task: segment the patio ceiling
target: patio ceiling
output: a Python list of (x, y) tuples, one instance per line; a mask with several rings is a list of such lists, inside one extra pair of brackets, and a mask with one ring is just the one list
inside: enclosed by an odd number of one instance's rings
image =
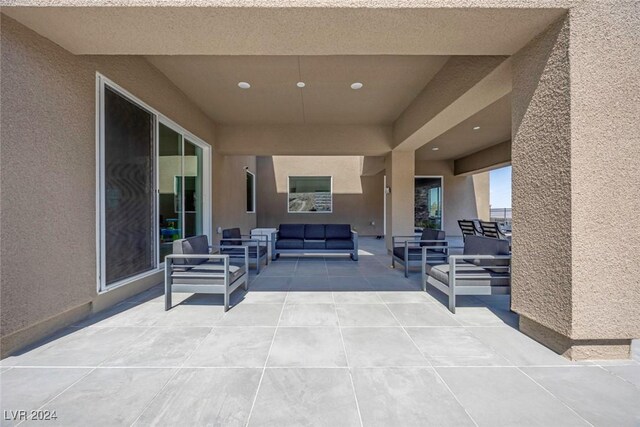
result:
[[(511, 95), (509, 94), (470, 117), (436, 138), (416, 151), (416, 158), (423, 160), (432, 160), (455, 159), (511, 139)], [(434, 152), (433, 148), (439, 148)]]
[[(422, 89), (442, 67), (449, 57), (443, 56), (388, 56), (351, 55), (347, 56), (150, 56), (146, 58), (170, 79), (218, 124), (392, 124)], [(243, 90), (237, 86), (240, 81), (249, 82), (252, 88)], [(362, 82), (365, 86), (359, 90), (349, 88), (353, 82)], [(301, 80), (307, 85), (301, 89), (295, 85)]]

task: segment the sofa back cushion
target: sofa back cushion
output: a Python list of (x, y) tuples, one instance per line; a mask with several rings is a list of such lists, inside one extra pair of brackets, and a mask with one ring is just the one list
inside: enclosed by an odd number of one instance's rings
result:
[(221, 244), (224, 245), (241, 245), (242, 242), (233, 240), (224, 240), (225, 238), (230, 239), (240, 239), (241, 237), (241, 233), (240, 228), (232, 228), (228, 229), (224, 229), (222, 233), (222, 237)]
[[(464, 243), (464, 255), (510, 255), (509, 243), (507, 240), (492, 238), (481, 236), (467, 236)], [(490, 266), (507, 266), (510, 264), (510, 260), (506, 259), (502, 260), (493, 260), (473, 259), (468, 261), (477, 266), (487, 267)], [(487, 268), (487, 270), (497, 272), (506, 272), (506, 269), (495, 269)]]
[(326, 239), (351, 239), (351, 228), (349, 224), (328, 224), (325, 228), (325, 233)]
[(279, 232), (278, 239), (298, 239), (303, 240), (305, 236), (305, 224), (281, 224), (279, 228)]
[[(173, 254), (208, 254), (209, 250), (208, 239), (206, 235), (201, 235), (173, 241)], [(185, 260), (177, 259), (173, 262), (176, 264), (180, 264), (197, 265), (206, 262), (206, 259), (197, 259)]]
[[(420, 240), (443, 240), (444, 242), (446, 236), (444, 231), (442, 230), (428, 229), (424, 229), (421, 236)], [(431, 243), (420, 243), (420, 246), (442, 246), (445, 244)]]
[(304, 230), (305, 228), (304, 238), (307, 240), (325, 240), (325, 225), (321, 224), (306, 224)]

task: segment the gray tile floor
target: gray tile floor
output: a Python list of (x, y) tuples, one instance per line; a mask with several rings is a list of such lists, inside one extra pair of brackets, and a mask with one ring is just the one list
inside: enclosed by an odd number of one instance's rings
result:
[(56, 410), (57, 419), (47, 425), (161, 425), (386, 426), (467, 425), (640, 426), (640, 365), (637, 360), (572, 363), (517, 331), (517, 316), (509, 310), (508, 297), (462, 298), (456, 316), (449, 312), (437, 291), (421, 292), (417, 272), (405, 279), (401, 271), (392, 270), (381, 240), (361, 239), (362, 254), (358, 263), (336, 257), (280, 259), (252, 278), (249, 293), (237, 292), (232, 299), (234, 307), (225, 314), (219, 296), (174, 296), (175, 308), (164, 312), (161, 287), (156, 287), (94, 317), (66, 329), (29, 350), (2, 361), (0, 370), (2, 425), (14, 425), (9, 410)]

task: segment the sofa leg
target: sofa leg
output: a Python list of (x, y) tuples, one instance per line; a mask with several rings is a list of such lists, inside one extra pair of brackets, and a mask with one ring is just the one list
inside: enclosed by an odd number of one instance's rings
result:
[(404, 274), (405, 278), (408, 278), (409, 274), (409, 263), (407, 262), (405, 262), (404, 269)]
[(260, 267), (261, 262), (260, 257), (257, 257), (256, 262), (256, 275), (259, 275), (260, 273)]
[(224, 310), (226, 313), (229, 309), (229, 305), (230, 295), (228, 291), (224, 293)]
[(454, 315), (455, 313), (455, 294), (450, 294), (449, 297), (449, 309)]

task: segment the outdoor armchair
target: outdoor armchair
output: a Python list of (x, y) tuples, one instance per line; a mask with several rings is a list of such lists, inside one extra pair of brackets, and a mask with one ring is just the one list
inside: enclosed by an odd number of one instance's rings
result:
[(255, 262), (256, 274), (259, 274), (262, 261), (264, 260), (266, 266), (269, 262), (268, 258), (269, 235), (257, 235), (253, 236), (241, 234), (240, 228), (223, 229), (221, 244), (223, 247), (220, 251), (221, 254), (234, 255), (242, 255), (243, 251), (242, 247), (248, 247), (249, 263)]
[[(218, 294), (224, 295), (224, 312), (228, 311), (231, 293), (241, 286), (248, 290), (248, 246), (242, 246), (243, 256), (216, 254), (210, 253), (211, 246), (209, 246), (207, 236), (202, 235), (173, 241), (173, 254), (166, 256), (165, 261), (165, 310), (169, 310), (172, 306), (172, 292)], [(229, 262), (234, 258), (241, 260), (240, 265), (233, 265)], [(224, 245), (219, 248), (224, 249)]]
[(427, 262), (427, 249), (423, 247), (422, 262), (422, 280), (423, 290), (427, 291), (427, 284), (433, 286), (448, 296), (448, 305), (451, 312), (455, 314), (456, 295), (483, 295), (510, 294), (511, 276), (511, 257), (508, 241), (480, 236), (466, 236), (463, 254), (459, 255), (449, 255), (447, 264), (431, 265)]
[(443, 230), (424, 229), (420, 237), (416, 236), (392, 236), (392, 267), (395, 267), (396, 262), (404, 266), (404, 274), (407, 278), (410, 266), (417, 266), (421, 264), (423, 251), (424, 251), (427, 262), (438, 263), (446, 262), (448, 253), (448, 242), (445, 240), (446, 236)]

